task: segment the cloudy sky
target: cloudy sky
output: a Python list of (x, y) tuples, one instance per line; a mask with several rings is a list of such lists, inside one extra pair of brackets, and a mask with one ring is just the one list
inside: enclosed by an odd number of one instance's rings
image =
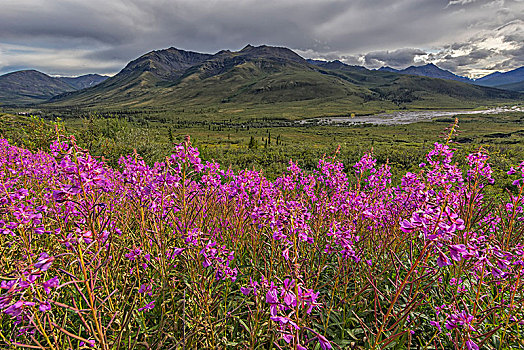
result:
[(115, 74), (131, 60), (149, 51), (173, 46), (181, 49), (210, 53), (224, 49), (237, 50), (248, 44), (264, 44), (290, 47), (305, 58), (339, 59), (347, 63), (363, 65), (369, 68), (377, 68), (384, 65), (400, 68), (432, 62), (455, 73), (475, 77), (481, 76), (496, 70), (507, 71), (524, 65), (524, 0), (233, 0), (0, 0), (0, 74), (16, 70), (32, 68), (54, 75), (77, 75), (89, 73)]

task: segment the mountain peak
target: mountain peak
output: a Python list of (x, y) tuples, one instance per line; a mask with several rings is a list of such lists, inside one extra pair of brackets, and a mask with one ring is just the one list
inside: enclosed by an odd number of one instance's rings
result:
[(452, 80), (468, 83), (472, 83), (470, 79), (465, 77), (459, 76), (447, 70), (445, 70), (437, 66), (433, 63), (429, 63), (419, 66), (411, 66), (405, 69), (398, 71), (398, 73), (430, 77), (433, 78)]
[(74, 87), (62, 79), (53, 77), (39, 71), (33, 69), (13, 72), (0, 76), (0, 103), (10, 105), (22, 105), (42, 102), (58, 94), (75, 90)]
[(130, 62), (117, 76), (126, 76), (130, 74), (137, 73), (149, 72), (161, 79), (175, 79), (181, 76), (185, 70), (210, 58), (212, 55), (183, 50), (173, 47), (171, 47), (166, 49), (151, 51)]
[(503, 73), (498, 71), (485, 76), (481, 78), (475, 80), (475, 84), (494, 87), (502, 85), (518, 83), (524, 81), (524, 66), (517, 68)]
[(23, 70), (12, 72), (5, 74), (5, 76), (9, 75), (28, 76), (32, 75), (33, 76), (42, 76), (51, 77), (46, 74), (34, 69), (26, 69), (28, 70)]
[(306, 60), (300, 56), (290, 49), (285, 47), (268, 46), (266, 45), (254, 46), (248, 43), (243, 49), (239, 51), (239, 54), (246, 56), (250, 58), (265, 58), (281, 60), (288, 60), (302, 63), (306, 63)]
[(250, 44), (247, 44), (245, 47), (240, 50), (241, 52), (244, 51), (249, 50), (253, 48), (254, 48), (254, 46)]
[(389, 66), (383, 66), (376, 70), (379, 70), (377, 71), (392, 72), (398, 72), (400, 71), (396, 69)]

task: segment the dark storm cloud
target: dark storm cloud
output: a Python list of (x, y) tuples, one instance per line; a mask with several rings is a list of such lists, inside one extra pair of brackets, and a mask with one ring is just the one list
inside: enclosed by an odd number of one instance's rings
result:
[[(350, 64), (366, 64), (371, 67), (384, 64), (400, 67), (429, 60), (466, 70), (475, 62), (493, 66), (519, 56), (511, 53), (522, 47), (524, 1), (518, 0), (264, 0), (71, 0), (1, 0), (0, 23), (0, 73), (22, 67), (39, 69), (52, 74), (78, 74), (90, 72), (115, 73), (129, 61), (148, 51), (172, 46), (189, 50), (212, 53), (222, 49), (238, 50), (248, 43), (288, 46), (306, 57), (316, 58), (339, 59)], [(468, 61), (467, 55), (475, 56)]]

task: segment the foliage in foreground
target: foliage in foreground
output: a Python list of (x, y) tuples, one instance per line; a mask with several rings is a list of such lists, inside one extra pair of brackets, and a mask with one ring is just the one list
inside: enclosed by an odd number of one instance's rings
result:
[(187, 138), (165, 162), (149, 166), (135, 153), (121, 159), (118, 170), (108, 167), (78, 147), (73, 139), (53, 142), (50, 153), (27, 151), (0, 140), (0, 343), (2, 348), (78, 349), (279, 348), (309, 349), (368, 348), (494, 349), (524, 347), (524, 299), (523, 190), (524, 162), (507, 173), (514, 178), (514, 190), (503, 203), (492, 202), (482, 195), (486, 185), (493, 182), (487, 156), (482, 150), (467, 157), (470, 168), (464, 174), (453, 161), (453, 151), (448, 145), (436, 144), (418, 173), (405, 173), (400, 186), (392, 186), (389, 165), (378, 166), (370, 153), (348, 170), (334, 157), (319, 160), (317, 171), (307, 173), (291, 162), (287, 172), (272, 182), (256, 171), (233, 172), (214, 163), (203, 164)]

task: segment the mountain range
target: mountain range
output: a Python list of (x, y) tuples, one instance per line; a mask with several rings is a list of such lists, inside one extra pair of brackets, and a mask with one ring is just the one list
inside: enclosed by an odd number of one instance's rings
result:
[(524, 66), (507, 72), (495, 72), (478, 79), (472, 79), (457, 75), (449, 71), (442, 69), (431, 63), (420, 66), (413, 66), (400, 70), (385, 66), (378, 69), (379, 71), (396, 72), (394, 73), (413, 75), (424, 76), (443, 79), (459, 81), (476, 85), (492, 87), (507, 90), (524, 92)]
[(35, 70), (24, 70), (10, 73), (0, 76), (0, 104), (5, 105), (22, 105), (39, 103), (44, 102), (55, 96), (66, 92), (79, 90), (93, 86), (109, 78), (109, 77), (96, 74), (90, 74), (77, 77), (53, 77)]
[[(40, 102), (48, 99), (44, 106), (51, 107), (74, 106), (92, 108), (152, 108), (156, 107), (199, 108), (211, 107), (217, 110), (233, 110), (256, 109), (275, 116), (303, 117), (305, 109), (315, 114), (344, 114), (350, 111), (373, 112), (386, 109), (407, 108), (471, 107), (483, 104), (522, 100), (523, 95), (517, 92), (476, 85), (434, 65), (411, 67), (402, 71), (392, 69), (369, 70), (363, 67), (348, 65), (339, 61), (307, 60), (286, 47), (258, 46), (248, 45), (239, 51), (222, 50), (214, 54), (200, 53), (171, 48), (149, 52), (130, 62), (115, 76), (105, 79), (99, 77), (91, 83), (75, 86), (65, 78), (53, 78), (35, 71), (14, 72), (0, 77), (0, 102), (18, 104)], [(4, 97), (11, 92), (11, 99)], [(34, 88), (26, 92), (29, 86)]]

